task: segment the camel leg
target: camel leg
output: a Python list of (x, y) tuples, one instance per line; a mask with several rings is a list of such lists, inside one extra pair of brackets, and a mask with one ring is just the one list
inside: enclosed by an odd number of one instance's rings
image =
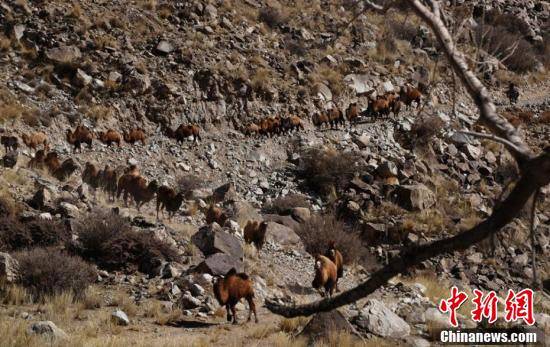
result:
[(252, 297), (247, 298), (247, 299), (249, 306), (249, 310), (248, 323), (251, 319), (252, 312), (253, 314), (254, 312), (255, 322), (258, 323), (259, 321), (257, 315), (256, 307)]
[(228, 304), (226, 304), (226, 308), (227, 314), (226, 318), (228, 322), (231, 321), (232, 321), (232, 316), (230, 310), (230, 305)]
[(236, 308), (236, 304), (232, 304), (234, 305), (231, 305), (231, 309), (233, 317), (233, 324), (237, 324), (237, 319)]

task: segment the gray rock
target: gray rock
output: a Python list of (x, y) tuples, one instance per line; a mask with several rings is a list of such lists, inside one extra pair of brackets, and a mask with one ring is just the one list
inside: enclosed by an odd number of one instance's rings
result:
[(367, 331), (379, 336), (383, 337), (398, 338), (402, 338), (410, 334), (410, 326), (401, 318), (384, 305), (382, 302), (375, 299), (369, 299), (356, 319), (356, 324)]
[(253, 206), (249, 203), (245, 201), (239, 201), (234, 203), (231, 207), (230, 214), (232, 219), (236, 221), (242, 226), (246, 225), (249, 220), (255, 220), (259, 221), (263, 220), (263, 219)]
[(196, 271), (204, 273), (208, 273), (215, 276), (225, 275), (231, 268), (235, 268), (239, 272), (244, 271), (244, 264), (242, 260), (226, 254), (221, 253), (217, 253), (210, 256), (197, 266)]
[(353, 327), (343, 315), (342, 313), (337, 310), (332, 311), (316, 313), (304, 328), (299, 335), (307, 338), (311, 342), (329, 338), (329, 334), (342, 331), (354, 334), (356, 333)]
[(90, 84), (92, 82), (93, 78), (81, 69), (77, 69), (77, 71), (75, 77), (78, 83), (78, 85), (82, 86), (86, 86)]
[(360, 149), (362, 149), (367, 148), (370, 142), (371, 138), (368, 134), (364, 133), (362, 134), (353, 138), (354, 143), (356, 143)]
[(266, 241), (273, 242), (282, 246), (292, 246), (301, 244), (301, 240), (299, 236), (290, 228), (281, 224), (273, 222), (268, 222), (266, 232)]
[(198, 299), (188, 294), (184, 294), (179, 300), (177, 305), (183, 309), (194, 309), (201, 306), (202, 302)]
[(327, 101), (332, 100), (332, 93), (330, 89), (326, 84), (322, 83), (316, 83), (313, 87), (317, 92), (318, 97), (322, 100), (323, 100)]
[(301, 223), (308, 221), (311, 217), (311, 212), (308, 208), (304, 207), (295, 207), (297, 208), (293, 208), (291, 212), (291, 216), (297, 221)]
[(180, 276), (183, 272), (185, 270), (184, 266), (176, 262), (168, 262), (162, 269), (162, 278), (176, 278)]
[(150, 90), (151, 86), (151, 79), (146, 75), (144, 75), (136, 72), (126, 78), (126, 82), (123, 87), (130, 92), (135, 95), (139, 95), (144, 94)]
[(418, 184), (414, 185), (406, 185), (400, 186), (396, 189), (395, 194), (395, 202), (401, 207), (407, 210), (412, 211), (416, 211), (426, 209), (432, 207), (435, 203), (435, 194), (428, 188), (422, 184)]
[(48, 209), (54, 209), (54, 203), (56, 199), (56, 195), (49, 189), (43, 186), (39, 188), (29, 202), (29, 203), (33, 208), (41, 210)]
[(12, 258), (8, 253), (4, 253), (0, 252), (0, 280), (3, 280), (9, 283), (15, 282), (18, 276), (19, 265), (16, 259)]
[(240, 240), (233, 235), (224, 231), (220, 226), (215, 223), (211, 225), (205, 226), (199, 229), (199, 231), (192, 236), (191, 240), (201, 251), (206, 256), (208, 256), (217, 253), (223, 253), (229, 255), (238, 259), (242, 259), (244, 255), (243, 249)]
[(393, 92), (395, 89), (391, 81), (386, 81), (382, 83), (382, 88), (385, 94), (386, 93)]
[(448, 327), (449, 323), (448, 318), (437, 309), (435, 308), (428, 308), (425, 312), (425, 316), (426, 324), (433, 327), (438, 328)]
[(28, 333), (33, 334), (44, 335), (52, 339), (62, 339), (60, 340), (68, 339), (68, 335), (61, 329), (56, 326), (53, 322), (49, 321), (41, 321), (30, 324), (28, 328)]
[(205, 289), (201, 286), (199, 284), (193, 283), (189, 286), (189, 289), (191, 292), (193, 296), (201, 296), (205, 294)]
[(78, 47), (74, 46), (63, 46), (59, 47), (53, 48), (47, 50), (46, 53), (47, 58), (58, 64), (71, 64), (75, 62), (80, 59), (82, 55)]
[(26, 93), (34, 93), (35, 89), (27, 84), (24, 83), (19, 81), (15, 81), (14, 83), (17, 88)]
[(217, 10), (213, 5), (209, 4), (205, 6), (204, 11), (204, 15), (206, 15), (212, 19), (216, 19), (218, 15)]
[(429, 347), (431, 346), (430, 342), (420, 337), (414, 336), (410, 336), (405, 339), (406, 343), (407, 346), (412, 347)]
[(378, 175), (382, 178), (396, 177), (398, 174), (398, 169), (396, 165), (392, 162), (390, 161), (386, 161), (379, 165), (376, 170)]
[(234, 184), (230, 182), (223, 185), (215, 189), (212, 195), (213, 200), (217, 203), (218, 202), (226, 202), (237, 201), (238, 199), (238, 195), (236, 191), (235, 186)]
[(480, 159), (481, 151), (482, 150), (478, 147), (474, 146), (470, 144), (466, 144), (466, 145), (462, 147), (463, 152), (467, 155), (469, 159), (473, 160), (477, 160)]
[(61, 202), (60, 205), (59, 212), (64, 216), (74, 218), (78, 216), (80, 211), (78, 207), (72, 204), (65, 202)]
[(125, 326), (129, 325), (130, 322), (128, 317), (125, 312), (119, 309), (117, 309), (111, 313), (111, 321), (117, 325)]
[(157, 45), (155, 49), (156, 49), (157, 52), (163, 54), (167, 54), (171, 53), (174, 49), (173, 45), (169, 42), (165, 40), (161, 40)]

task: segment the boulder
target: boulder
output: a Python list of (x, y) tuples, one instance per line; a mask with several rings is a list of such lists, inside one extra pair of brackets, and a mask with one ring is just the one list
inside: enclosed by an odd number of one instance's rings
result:
[(435, 194), (428, 188), (422, 184), (417, 184), (415, 185), (405, 185), (397, 187), (394, 194), (395, 202), (396, 204), (405, 209), (411, 211), (416, 211), (426, 209), (432, 207), (435, 203)]
[(449, 322), (448, 317), (435, 308), (428, 308), (425, 312), (425, 321), (428, 326), (431, 326), (435, 328), (442, 328), (447, 327), (449, 326)]
[(208, 256), (217, 253), (223, 253), (229, 255), (238, 259), (242, 259), (244, 255), (243, 249), (240, 240), (233, 235), (224, 231), (220, 226), (215, 223), (211, 225), (205, 226), (199, 229), (199, 231), (192, 236), (191, 240), (201, 251), (206, 256)]
[(410, 325), (384, 305), (381, 301), (374, 299), (369, 299), (355, 320), (356, 324), (367, 331), (382, 337), (397, 338), (404, 338), (410, 334)]
[(124, 88), (130, 92), (135, 95), (139, 95), (144, 94), (150, 90), (151, 86), (151, 82), (150, 78), (146, 75), (135, 72), (131, 75), (126, 77)]
[(238, 195), (236, 191), (235, 186), (232, 182), (229, 182), (215, 189), (212, 195), (213, 200), (217, 203), (220, 202), (230, 202), (237, 201), (238, 197)]
[(301, 240), (299, 236), (290, 228), (281, 224), (273, 222), (268, 222), (266, 232), (266, 240), (283, 246), (293, 246), (301, 244)]
[(253, 220), (262, 221), (263, 219), (261, 216), (251, 204), (245, 201), (238, 201), (233, 204), (230, 210), (231, 219), (237, 221), (241, 227), (244, 227), (248, 221)]
[(188, 294), (183, 294), (185, 295), (182, 295), (178, 302), (178, 306), (183, 309), (194, 309), (201, 306), (202, 302), (198, 299)]
[(52, 210), (54, 207), (54, 203), (56, 199), (56, 196), (53, 191), (49, 189), (42, 185), (36, 192), (29, 202), (29, 205), (34, 208), (40, 210), (46, 210), (44, 209)]
[(203, 273), (207, 273), (216, 276), (225, 275), (231, 268), (235, 268), (239, 272), (244, 271), (244, 265), (243, 261), (239, 258), (234, 257), (230, 255), (222, 253), (217, 253), (210, 256), (201, 263), (196, 267), (195, 271)]
[(18, 270), (19, 266), (18, 262), (7, 253), (0, 252), (0, 281), (3, 280), (9, 283), (16, 281), (18, 274)]
[(52, 339), (62, 339), (60, 340), (68, 339), (68, 335), (61, 329), (56, 326), (53, 322), (49, 321), (40, 321), (31, 324), (28, 328), (28, 333), (33, 334), (44, 335)]
[(60, 64), (73, 64), (82, 57), (82, 55), (78, 47), (74, 46), (61, 46), (54, 48), (48, 49), (46, 52), (46, 57), (55, 63)]
[(351, 324), (347, 320), (340, 311), (336, 310), (326, 312), (320, 312), (314, 315), (312, 319), (308, 323), (300, 333), (299, 336), (306, 337), (311, 342), (330, 338), (329, 334), (336, 332), (346, 332), (356, 334), (355, 330)]
[(356, 136), (353, 137), (353, 141), (360, 149), (364, 149), (368, 147), (371, 141), (371, 137), (368, 134), (364, 133), (363, 134)]
[(311, 212), (309, 208), (303, 207), (295, 207), (297, 208), (293, 208), (291, 212), (291, 216), (297, 221), (301, 223), (308, 221), (311, 217)]
[(273, 222), (284, 225), (285, 226), (294, 230), (295, 230), (299, 227), (299, 223), (293, 218), (289, 215), (287, 215), (267, 214), (263, 216), (265, 221)]
[(119, 309), (118, 309), (111, 313), (111, 320), (114, 324), (118, 325), (125, 326), (129, 325), (130, 322), (128, 317), (126, 313)]
[(382, 178), (396, 177), (398, 174), (398, 169), (396, 165), (392, 162), (391, 161), (388, 161), (384, 162), (378, 166), (376, 171), (378, 175)]
[(92, 82), (93, 78), (84, 71), (80, 69), (77, 69), (75, 77), (77, 84), (82, 87), (85, 86), (89, 85)]

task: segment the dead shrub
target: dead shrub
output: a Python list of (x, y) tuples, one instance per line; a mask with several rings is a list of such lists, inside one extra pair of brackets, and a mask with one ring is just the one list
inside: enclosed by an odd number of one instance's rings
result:
[(328, 150), (315, 148), (311, 148), (306, 150), (302, 153), (299, 167), (297, 171), (298, 177), (304, 179), (303, 184), (308, 188), (322, 195), (328, 195), (335, 190), (338, 192), (346, 189), (356, 173), (363, 170), (364, 160), (357, 154), (350, 152), (341, 152), (331, 149)]
[(360, 259), (364, 252), (361, 239), (358, 231), (345, 225), (342, 221), (338, 220), (333, 214), (327, 214), (323, 215), (317, 214), (312, 216), (309, 220), (302, 224), (296, 231), (304, 244), (306, 251), (312, 255), (320, 254), (324, 254), (327, 249), (327, 245), (329, 241), (335, 241), (336, 248), (343, 254), (345, 263), (351, 263)]
[(417, 27), (409, 22), (405, 21), (390, 19), (387, 26), (390, 33), (392, 37), (403, 40), (407, 41), (412, 42), (417, 38), (418, 32)]
[(444, 123), (439, 117), (435, 116), (423, 116), (425, 117), (418, 118), (412, 126), (410, 131), (407, 135), (409, 143), (407, 147), (411, 148), (422, 147), (427, 146), (433, 138), (439, 134), (443, 127)]
[(196, 189), (200, 189), (204, 184), (204, 180), (199, 177), (195, 175), (189, 174), (191, 175), (186, 175), (182, 176), (177, 179), (177, 187), (178, 185), (180, 191), (185, 193), (186, 197), (189, 197), (192, 191)]
[(131, 272), (138, 270), (145, 273), (151, 274), (156, 267), (163, 261), (176, 261), (180, 258), (176, 250), (167, 243), (160, 240), (150, 233), (134, 231), (126, 220), (119, 216), (109, 212), (97, 211), (79, 219), (75, 230), (79, 241), (70, 245), (71, 250), (81, 256), (95, 263), (100, 267), (110, 271), (117, 270), (124, 270)]
[(537, 59), (534, 47), (517, 33), (517, 29), (510, 31), (504, 26), (499, 24), (497, 25), (486, 24), (483, 26), (479, 26), (474, 34), (474, 43), (490, 54), (499, 59), (503, 59), (503, 64), (509, 69), (516, 72), (526, 72), (534, 70), (537, 64)]
[(307, 197), (301, 194), (290, 194), (288, 195), (279, 197), (274, 200), (266, 206), (264, 207), (264, 211), (269, 213), (286, 214), (290, 212), (293, 208), (300, 207), (310, 208), (311, 206), (310, 202), (307, 199)]
[(96, 278), (96, 273), (93, 267), (81, 259), (70, 255), (62, 251), (51, 248), (35, 248), (35, 249), (15, 254), (15, 258), (19, 261), (20, 273), (19, 283), (28, 289), (35, 298), (43, 298), (46, 296), (51, 296), (65, 292), (71, 292), (76, 296), (81, 295)]
[(38, 219), (23, 223), (13, 216), (0, 217), (0, 249), (4, 250), (13, 251), (32, 248), (33, 247), (43, 247), (59, 245), (63, 244), (69, 240), (71, 236), (69, 232), (62, 223), (58, 221), (38, 220)]
[(263, 22), (271, 28), (275, 28), (286, 23), (287, 19), (280, 10), (272, 7), (265, 7), (260, 10), (258, 16), (259, 21)]
[(101, 105), (94, 105), (87, 110), (85, 114), (86, 116), (87, 117), (91, 119), (95, 122), (101, 121), (103, 120), (107, 120), (113, 117), (114, 113), (113, 109), (109, 107)]

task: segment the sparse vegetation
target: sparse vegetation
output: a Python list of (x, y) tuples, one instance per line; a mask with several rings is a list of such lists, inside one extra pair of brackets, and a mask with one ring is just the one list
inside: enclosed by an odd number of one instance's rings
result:
[(48, 295), (55, 295), (68, 291), (72, 292), (75, 296), (82, 295), (86, 289), (95, 279), (95, 271), (92, 266), (77, 257), (72, 256), (64, 252), (54, 248), (36, 248), (32, 250), (20, 252), (15, 254), (16, 259), (19, 261), (20, 275), (19, 283), (29, 290), (30, 294), (35, 298), (43, 298)]
[(272, 202), (263, 208), (267, 212), (281, 214), (287, 214), (292, 209), (297, 207), (301, 207), (310, 208), (311, 205), (306, 196), (299, 194), (291, 194), (279, 197), (272, 201)]
[(262, 7), (259, 12), (258, 19), (266, 24), (271, 28), (275, 28), (285, 23), (287, 20), (283, 13), (279, 9), (272, 7)]
[(62, 224), (56, 221), (40, 220), (35, 220), (23, 223), (18, 220), (14, 215), (9, 215), (5, 216), (0, 216), (0, 250), (5, 250), (12, 251), (31, 248), (38, 246), (44, 247), (62, 244), (70, 239), (70, 234)]
[(126, 220), (119, 216), (108, 212), (97, 211), (81, 218), (78, 222), (76, 230), (79, 240), (71, 246), (72, 250), (83, 257), (98, 264), (102, 268), (109, 270), (125, 270), (131, 272), (137, 270), (147, 273), (152, 273), (157, 266), (163, 261), (175, 261), (179, 259), (177, 251), (167, 243), (156, 238), (153, 234), (134, 231)]
[(444, 124), (442, 120), (436, 116), (425, 116), (417, 119), (413, 125), (409, 134), (409, 144), (412, 148), (419, 147), (424, 147), (429, 144), (432, 139), (439, 134), (442, 129)]
[(180, 191), (184, 193), (189, 198), (193, 190), (202, 188), (204, 184), (204, 180), (199, 177), (195, 175), (189, 174), (190, 175), (185, 175), (178, 178), (177, 181), (177, 187), (178, 185)]
[(335, 188), (337, 192), (345, 189), (353, 178), (355, 174), (362, 171), (364, 161), (357, 154), (350, 152), (341, 152), (331, 149), (322, 149), (312, 148), (304, 151), (301, 155), (301, 159), (298, 171), (298, 176), (303, 179), (306, 187), (322, 195), (329, 195)]
[(361, 237), (356, 230), (347, 226), (336, 218), (333, 214), (328, 214), (324, 215), (313, 215), (309, 220), (302, 224), (296, 231), (304, 244), (306, 251), (312, 255), (319, 254), (324, 254), (327, 249), (328, 241), (334, 241), (336, 247), (344, 256), (344, 263), (349, 264), (359, 260), (364, 253)]

